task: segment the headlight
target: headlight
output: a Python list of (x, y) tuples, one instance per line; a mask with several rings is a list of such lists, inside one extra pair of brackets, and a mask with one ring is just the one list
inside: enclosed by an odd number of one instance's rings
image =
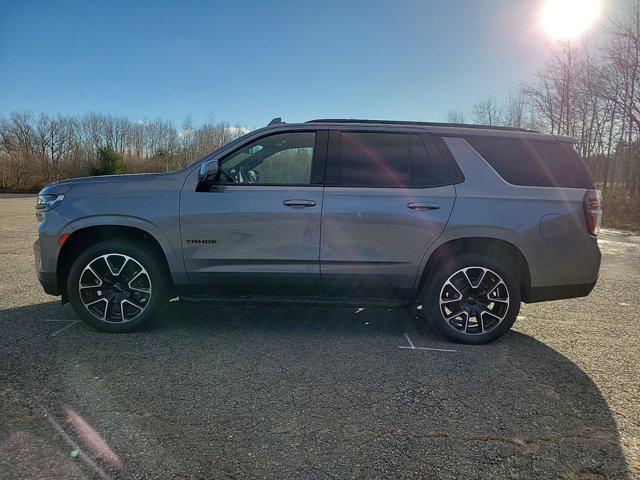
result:
[(43, 195), (39, 195), (36, 204), (36, 210), (40, 212), (40, 211), (44, 211), (49, 210), (53, 208), (59, 204), (64, 198), (64, 194), (45, 194)]
[(64, 183), (60, 184), (52, 184), (45, 187), (39, 193), (36, 204), (36, 212), (43, 212), (54, 208), (63, 201), (67, 192), (71, 189), (72, 185), (68, 183)]

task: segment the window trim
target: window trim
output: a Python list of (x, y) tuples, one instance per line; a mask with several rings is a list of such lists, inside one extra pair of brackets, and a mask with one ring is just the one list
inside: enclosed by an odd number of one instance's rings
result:
[(202, 193), (208, 193), (215, 189), (222, 187), (315, 187), (323, 186), (327, 152), (328, 130), (322, 129), (285, 129), (276, 131), (270, 131), (249, 140), (217, 159), (219, 167), (230, 157), (249, 145), (267, 137), (290, 133), (315, 133), (315, 138), (314, 149), (311, 163), (310, 180), (308, 184), (296, 183), (215, 183), (208, 192)]
[[(331, 187), (377, 189), (410, 190), (421, 190), (448, 186), (463, 182), (465, 177), (454, 159), (455, 168), (442, 152), (436, 140), (436, 136), (423, 130), (417, 131), (416, 130), (367, 128), (334, 128), (329, 133), (325, 173), (325, 187)], [(341, 133), (397, 134), (395, 135), (417, 135), (429, 157), (431, 153), (425, 142), (425, 136), (433, 142), (442, 161), (450, 172), (451, 180), (441, 183), (422, 185), (390, 186), (341, 184), (341, 166), (342, 162), (341, 141)], [(409, 180), (411, 173), (411, 152), (409, 138), (407, 140), (409, 159)]]

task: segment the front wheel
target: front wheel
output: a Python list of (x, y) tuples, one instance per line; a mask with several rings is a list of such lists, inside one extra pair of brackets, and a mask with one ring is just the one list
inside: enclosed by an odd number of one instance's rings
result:
[(67, 281), (67, 290), (72, 307), (81, 319), (96, 329), (115, 333), (132, 331), (138, 328), (157, 314), (162, 303), (166, 301), (166, 275), (160, 266), (162, 262), (138, 244), (122, 240), (108, 240), (92, 245), (81, 253), (72, 264)]
[(495, 259), (477, 254), (463, 254), (458, 257), (435, 267), (426, 282), (422, 295), (423, 311), (431, 325), (445, 336), (459, 343), (482, 344), (490, 342), (501, 336), (509, 330), (515, 321), (520, 308), (521, 298), (519, 284), (508, 262), (503, 263)]

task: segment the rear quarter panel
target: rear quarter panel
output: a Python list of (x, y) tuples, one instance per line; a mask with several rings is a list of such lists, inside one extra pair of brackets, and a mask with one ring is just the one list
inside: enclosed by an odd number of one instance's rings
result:
[(497, 238), (511, 243), (522, 252), (529, 265), (532, 287), (592, 282), (597, 278), (599, 255), (596, 239), (587, 233), (583, 210), (584, 189), (515, 186), (502, 179), (468, 142), (462, 138), (445, 136), (444, 140), (454, 156), (465, 176), (465, 182), (456, 185), (457, 200), (444, 233), (426, 254), (421, 265), (423, 269), (431, 253), (440, 245), (454, 239), (473, 237)]

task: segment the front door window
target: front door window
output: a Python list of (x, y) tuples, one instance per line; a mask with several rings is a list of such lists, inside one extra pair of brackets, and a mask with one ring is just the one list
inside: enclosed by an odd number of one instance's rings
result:
[(220, 181), (224, 183), (243, 184), (292, 185), (306, 185), (310, 183), (313, 154), (316, 134), (312, 132), (295, 132), (278, 134), (265, 137), (250, 144), (223, 160), (221, 168), (222, 172)]

